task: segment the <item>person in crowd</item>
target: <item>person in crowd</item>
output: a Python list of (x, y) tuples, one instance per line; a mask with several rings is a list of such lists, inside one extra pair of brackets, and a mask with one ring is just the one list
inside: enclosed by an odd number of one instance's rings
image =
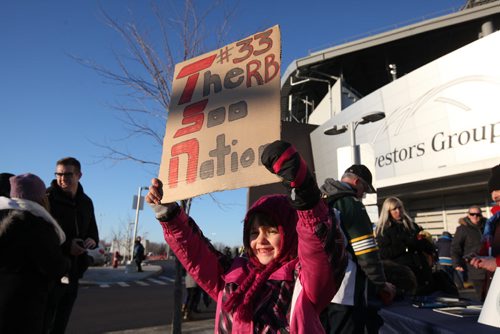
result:
[(118, 266), (122, 260), (123, 258), (119, 251), (117, 250), (113, 253), (112, 266), (114, 268), (118, 268)]
[(66, 240), (62, 245), (62, 252), (71, 261), (71, 268), (66, 276), (54, 286), (50, 293), (45, 322), (45, 330), (49, 333), (64, 333), (72, 311), (73, 306), (78, 294), (79, 280), (87, 269), (90, 263), (86, 250), (95, 248), (99, 241), (98, 230), (94, 212), (93, 201), (85, 194), (80, 182), (82, 175), (80, 162), (71, 156), (57, 161), (56, 166), (55, 178), (47, 190), (50, 206), (50, 211), (52, 215), (66, 234)]
[[(14, 174), (8, 173), (0, 173), (0, 196), (6, 197), (10, 197), (10, 177), (14, 176)], [(4, 211), (0, 211), (0, 221), (3, 217), (3, 216), (7, 214), (9, 212), (6, 210), (2, 210)]]
[(9, 179), (15, 174), (7, 173), (0, 173), (0, 196), (5, 197), (10, 197), (10, 181)]
[(322, 194), (331, 209), (340, 210), (341, 218), (341, 224), (350, 245), (349, 249), (349, 261), (346, 275), (342, 284), (346, 288), (337, 293), (321, 316), (322, 323), (327, 333), (363, 333), (367, 324), (367, 304), (365, 287), (368, 280), (375, 288), (376, 294), (384, 298), (385, 303), (390, 303), (396, 294), (395, 288), (391, 283), (387, 282), (383, 267), (380, 261), (379, 252), (373, 236), (373, 230), (371, 221), (361, 200), (365, 193), (374, 193), (375, 189), (372, 184), (372, 174), (366, 166), (356, 164), (346, 169), (340, 181), (328, 178), (321, 187)]
[(483, 218), (481, 208), (478, 206), (471, 206), (468, 210), (466, 217), (460, 219), (461, 221), (460, 225), (457, 227), (451, 248), (453, 267), (459, 272), (467, 271), (467, 278), (472, 284), (474, 288), (476, 296), (476, 300), (483, 301), (484, 297), (482, 293), (485, 276), (485, 270), (476, 268), (472, 266), (466, 261), (467, 257), (477, 253), (480, 249), (482, 236), (486, 219)]
[(182, 306), (183, 320), (191, 320), (192, 313), (199, 313), (198, 305), (200, 301), (201, 297), (201, 290), (200, 288), (192, 276), (186, 273), (185, 280), (186, 296), (184, 302)]
[(201, 292), (201, 296), (203, 301), (203, 303), (207, 309), (210, 307), (212, 300), (209, 294), (205, 291), (201, 289), (200, 288)]
[(492, 215), (485, 223), (482, 241), (482, 246), (479, 252), (480, 256), (474, 257), (470, 260), (470, 264), (476, 268), (484, 269), (488, 271), (488, 275), (484, 291), (486, 295), (490, 283), (496, 268), (500, 266), (500, 228), (497, 227), (500, 225), (500, 164), (491, 169), (491, 175), (488, 184), (488, 190), (494, 203), (494, 205), (491, 210)]
[(451, 246), (452, 248), (453, 237), (451, 233), (447, 231), (443, 231), (436, 241), (436, 247), (438, 258), (438, 269), (442, 270), (448, 274), (450, 278), (454, 281), (457, 286), (462, 285), (462, 280), (458, 279), (458, 275), (455, 270), (452, 263), (452, 254)]
[(144, 247), (141, 242), (141, 237), (137, 237), (135, 241), (133, 253), (133, 259), (136, 264), (137, 270), (137, 272), (143, 272), (142, 267), (142, 262), (145, 258), (145, 251)]
[(224, 247), (223, 252), (227, 257), (231, 258), (233, 257), (230, 247), (226, 247), (228, 246)]
[(426, 295), (434, 292), (440, 290), (451, 295), (458, 295), (458, 290), (446, 273), (439, 271), (434, 276), (432, 268), (436, 255), (435, 246), (426, 236), (423, 232), (422, 228), (412, 221), (405, 209), (401, 199), (394, 197), (389, 197), (384, 201), (375, 233), (377, 242), (379, 246), (382, 259), (394, 261), (395, 263), (409, 267), (415, 276), (417, 283), (415, 294), (420, 295)]
[(289, 143), (277, 141), (266, 146), (261, 157), (262, 164), (270, 171), (283, 179), (283, 183), (290, 189), (289, 195), (264, 195), (252, 205), (244, 218), (243, 239), (247, 257), (236, 257), (232, 259), (219, 252), (208, 242), (195, 223), (177, 203), (160, 204), (163, 193), (161, 180), (154, 179), (145, 200), (151, 204), (163, 229), (165, 239), (188, 272), (197, 282), (217, 303), (215, 333), (323, 333), (319, 315), (335, 294), (342, 280), (346, 265), (346, 244), (338, 223), (338, 217), (330, 215), (327, 207), (321, 199), (319, 190), (304, 161)]
[[(0, 211), (3, 218), (0, 218), (0, 333), (5, 334), (30, 333), (42, 333), (43, 327), (43, 317), (50, 287), (63, 276), (69, 267), (69, 261), (63, 256), (60, 246), (65, 241), (65, 234), (47, 210), (48, 204), (45, 185), (39, 177), (33, 174), (29, 173), (10, 177), (10, 198), (4, 196), (0, 197)], [(7, 187), (3, 183), (2, 191)]]

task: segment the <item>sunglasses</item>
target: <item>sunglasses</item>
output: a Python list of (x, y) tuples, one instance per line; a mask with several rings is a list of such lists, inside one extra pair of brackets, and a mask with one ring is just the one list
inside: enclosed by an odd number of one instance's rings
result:
[(481, 217), (483, 215), (480, 213), (467, 213), (471, 216)]
[(54, 173), (56, 177), (62, 178), (63, 177), (71, 177), (75, 174), (71, 172), (61, 173), (55, 172), (57, 173)]

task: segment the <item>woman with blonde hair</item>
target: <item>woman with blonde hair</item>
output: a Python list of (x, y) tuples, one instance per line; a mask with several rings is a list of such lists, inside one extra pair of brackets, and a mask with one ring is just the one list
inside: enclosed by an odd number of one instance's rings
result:
[(384, 230), (388, 228), (393, 220), (397, 221), (402, 224), (406, 230), (416, 230), (419, 228), (418, 225), (414, 224), (404, 208), (402, 201), (396, 197), (389, 197), (384, 201), (378, 222), (376, 229), (376, 235), (384, 235)]
[[(393, 261), (397, 264), (409, 267), (414, 274), (417, 282), (416, 294), (421, 295), (430, 294), (442, 286), (440, 279), (433, 278), (432, 265), (436, 250), (434, 245), (424, 234), (422, 228), (412, 221), (405, 209), (401, 200), (396, 197), (389, 197), (384, 201), (375, 233), (377, 242), (380, 249), (381, 259)], [(455, 294), (452, 288), (444, 292)]]

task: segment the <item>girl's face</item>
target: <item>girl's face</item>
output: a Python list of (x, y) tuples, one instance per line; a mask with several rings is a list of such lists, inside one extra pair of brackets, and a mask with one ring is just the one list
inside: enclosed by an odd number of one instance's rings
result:
[(255, 217), (250, 230), (250, 247), (253, 253), (257, 258), (262, 265), (266, 265), (269, 263), (279, 255), (279, 249), (281, 238), (281, 236), (277, 227), (262, 225), (258, 217)]
[(400, 221), (401, 219), (401, 207), (399, 205), (395, 205), (397, 206), (390, 210), (390, 212), (391, 218), (396, 221)]

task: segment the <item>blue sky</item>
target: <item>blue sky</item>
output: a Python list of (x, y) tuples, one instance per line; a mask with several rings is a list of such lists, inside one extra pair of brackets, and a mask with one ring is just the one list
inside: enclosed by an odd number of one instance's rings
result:
[[(48, 185), (52, 179), (56, 161), (63, 156), (74, 156), (82, 162), (83, 175), (81, 182), (87, 194), (93, 199), (101, 237), (109, 241), (114, 233), (124, 229), (136, 218), (131, 201), (140, 186), (146, 186), (157, 173), (156, 168), (129, 162), (116, 162), (100, 159), (105, 152), (94, 143), (117, 143), (132, 150), (139, 147), (144, 156), (156, 161), (161, 159), (159, 148), (145, 141), (118, 140), (127, 136), (124, 124), (118, 120), (118, 114), (110, 105), (126, 101), (125, 92), (121, 87), (109, 83), (92, 70), (77, 63), (69, 54), (91, 60), (112, 69), (117, 67), (112, 52), (125, 53), (124, 46), (115, 32), (105, 25), (100, 12), (100, 6), (113, 18), (125, 22), (132, 14), (143, 26), (154, 29), (154, 21), (150, 8), (151, 1), (132, 1), (116, 0), (104, 1), (86, 0), (62, 1), (17, 0), (0, 3), (0, 106), (2, 143), (0, 147), (0, 172), (22, 173), (31, 172), (40, 176)], [(466, 0), (372, 1), (276, 0), (226, 1), (227, 5), (236, 8), (225, 42), (230, 43), (276, 24), (280, 24), (282, 39), (282, 73), (293, 60), (360, 35), (371, 34), (458, 10)], [(219, 205), (206, 195), (194, 200), (191, 213), (206, 235), (214, 241), (232, 246), (241, 244), (242, 221), (246, 208), (246, 189), (214, 193)], [(161, 229), (147, 206), (140, 214), (138, 233), (155, 242), (163, 241)], [(220, 19), (215, 12), (208, 20), (207, 36), (210, 43), (210, 25), (216, 25)], [(183, 1), (170, 1), (171, 6), (180, 8)], [(199, 0), (194, 2), (204, 7), (211, 2)], [(159, 4), (167, 1), (152, 1)]]

